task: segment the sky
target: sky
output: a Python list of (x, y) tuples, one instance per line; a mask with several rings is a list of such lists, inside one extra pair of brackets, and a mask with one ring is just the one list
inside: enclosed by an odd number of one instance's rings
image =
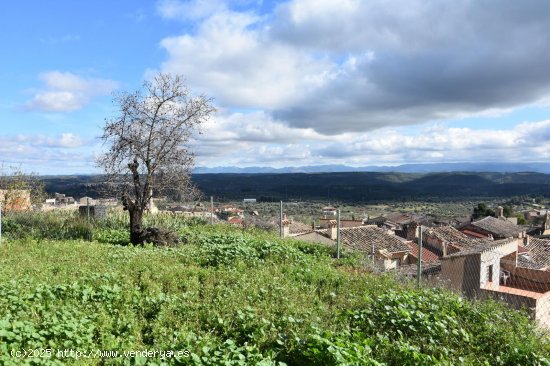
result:
[(550, 2), (543, 0), (301, 0), (279, 1), (243, 0), (158, 0), (98, 0), (89, 2), (27, 0), (3, 2), (0, 14), (0, 40), (3, 50), (0, 59), (0, 160), (4, 167), (15, 166), (41, 174), (84, 174), (101, 172), (94, 160), (105, 148), (99, 140), (105, 120), (118, 113), (112, 101), (114, 93), (139, 89), (143, 81), (158, 72), (182, 74), (192, 92), (213, 98), (217, 111), (192, 142), (197, 166), (265, 166), (278, 167), (335, 164), (355, 166), (450, 162), (548, 162), (550, 157), (550, 43), (548, 39)]

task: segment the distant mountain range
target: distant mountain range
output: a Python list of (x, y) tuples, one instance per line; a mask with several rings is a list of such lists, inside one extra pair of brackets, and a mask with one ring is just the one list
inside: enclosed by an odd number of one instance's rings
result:
[(463, 172), (492, 172), (503, 173), (526, 172), (550, 173), (550, 163), (540, 163), (536, 162), (526, 163), (491, 163), (448, 163), (406, 164), (395, 166), (374, 166), (354, 167), (343, 165), (322, 165), (291, 167), (278, 168), (264, 167), (248, 167), (242, 168), (233, 166), (219, 167), (198, 167), (194, 169), (193, 174), (220, 174), (224, 173), (239, 174), (258, 174), (263, 173), (267, 174), (288, 173), (320, 173), (343, 172), (388, 172), (411, 173)]

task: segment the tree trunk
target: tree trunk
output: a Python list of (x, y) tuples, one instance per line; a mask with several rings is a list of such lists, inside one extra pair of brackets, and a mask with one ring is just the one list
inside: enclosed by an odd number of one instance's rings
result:
[(143, 210), (136, 206), (127, 208), (130, 216), (130, 239), (131, 243), (135, 245), (139, 245), (143, 244), (145, 238), (144, 233), (142, 226)]

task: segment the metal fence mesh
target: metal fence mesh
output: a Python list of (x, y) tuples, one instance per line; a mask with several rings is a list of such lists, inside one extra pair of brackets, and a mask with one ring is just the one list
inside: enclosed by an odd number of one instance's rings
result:
[[(214, 198), (196, 205), (158, 205), (158, 210), (147, 215), (145, 219), (147, 224), (177, 227), (179, 220), (197, 220), (205, 224), (229, 224), (247, 229), (252, 227), (273, 232), (286, 240), (303, 241), (331, 248), (334, 257), (355, 257), (367, 271), (378, 273), (391, 273), (400, 278), (416, 281), (421, 287), (440, 287), (449, 289), (469, 299), (493, 299), (504, 302), (513, 308), (526, 310), (542, 327), (550, 328), (550, 239), (543, 236), (531, 236), (519, 229), (515, 235), (499, 239), (493, 234), (468, 235), (468, 230), (447, 225), (421, 225), (415, 222), (396, 225), (382, 221), (372, 221), (365, 217), (340, 217), (338, 209), (328, 206), (273, 202), (240, 202), (236, 203), (220, 202)], [(38, 211), (2, 210), (1, 223), (1, 240), (30, 237), (48, 239), (81, 239), (92, 240), (97, 226), (106, 229), (127, 228), (128, 221), (127, 214), (114, 207), (109, 207), (106, 220), (98, 206), (73, 206)]]

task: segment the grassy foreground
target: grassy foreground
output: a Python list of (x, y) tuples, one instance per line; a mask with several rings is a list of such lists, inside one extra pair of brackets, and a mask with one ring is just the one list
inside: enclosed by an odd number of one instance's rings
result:
[[(34, 364), (121, 365), (410, 365), (549, 365), (550, 344), (525, 315), (493, 302), (470, 302), (444, 290), (417, 289), (410, 283), (389, 276), (373, 275), (359, 268), (352, 258), (334, 262), (327, 248), (288, 241), (282, 242), (269, 234), (220, 226), (208, 226), (167, 220), (164, 224), (177, 230), (185, 242), (176, 248), (132, 247), (114, 245), (127, 240), (123, 218), (114, 218), (94, 228), (83, 227), (81, 234), (93, 238), (92, 242), (81, 239), (69, 240), (63, 236), (74, 235), (74, 227), (64, 233), (53, 218), (43, 218), (36, 221), (11, 219), (6, 225), (10, 237), (0, 248), (0, 365)], [(64, 218), (63, 225), (80, 225)]]

